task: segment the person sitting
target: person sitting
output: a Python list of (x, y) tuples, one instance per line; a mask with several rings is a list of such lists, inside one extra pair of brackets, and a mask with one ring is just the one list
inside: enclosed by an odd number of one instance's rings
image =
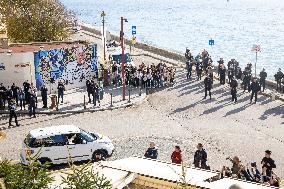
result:
[(182, 162), (182, 158), (181, 151), (179, 146), (175, 146), (175, 149), (171, 156), (172, 163), (179, 164), (183, 163)]
[(158, 151), (156, 147), (155, 148), (155, 144), (154, 142), (150, 142), (150, 146), (147, 150), (144, 155), (146, 158), (153, 159), (157, 159), (158, 153)]

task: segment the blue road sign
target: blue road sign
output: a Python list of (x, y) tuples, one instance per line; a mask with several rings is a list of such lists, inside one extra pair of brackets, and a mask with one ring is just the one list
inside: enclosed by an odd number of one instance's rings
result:
[(214, 40), (212, 39), (209, 40), (209, 45), (212, 46), (214, 45)]
[(136, 33), (136, 26), (132, 26), (132, 35), (135, 35)]

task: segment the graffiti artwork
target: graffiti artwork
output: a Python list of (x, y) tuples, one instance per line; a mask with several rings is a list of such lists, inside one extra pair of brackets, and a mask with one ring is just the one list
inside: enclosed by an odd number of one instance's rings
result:
[(63, 82), (67, 85), (77, 85), (83, 82), (87, 79), (91, 78), (97, 74), (97, 45), (91, 45), (93, 46), (86, 45), (88, 46), (73, 47), (57, 49), (46, 51), (39, 51), (34, 53), (35, 74), (36, 78), (36, 85), (38, 89), (44, 84), (54, 83), (54, 82), (59, 80)]

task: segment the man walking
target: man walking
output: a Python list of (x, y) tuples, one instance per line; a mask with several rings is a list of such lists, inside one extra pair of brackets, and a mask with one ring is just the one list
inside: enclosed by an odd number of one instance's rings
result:
[(255, 97), (255, 104), (257, 101), (257, 94), (260, 90), (260, 86), (256, 78), (254, 78), (252, 83), (251, 84), (249, 88), (250, 88), (250, 91), (252, 91), (250, 101), (251, 104), (252, 102), (253, 97)]
[(237, 91), (238, 83), (236, 79), (234, 78), (236, 77), (232, 77), (231, 84), (230, 82), (231, 92), (232, 98), (232, 102), (235, 101), (233, 102), (237, 103)]
[(262, 91), (264, 92), (265, 88), (265, 85), (267, 74), (265, 71), (264, 67), (262, 71), (261, 70), (259, 77), (260, 75), (260, 87), (264, 88), (263, 89)]
[(205, 79), (204, 80), (205, 91), (205, 95), (204, 99), (206, 99), (207, 95), (207, 92), (209, 92), (209, 96), (211, 100), (211, 93), (212, 85), (212, 81), (208, 74), (207, 74)]
[(43, 104), (43, 108), (48, 108), (47, 105), (48, 90), (46, 86), (44, 84), (41, 88), (41, 93)]
[(12, 99), (9, 103), (9, 107), (10, 113), (9, 118), (10, 116), (9, 121), (9, 126), (13, 126), (12, 123), (12, 119), (14, 116), (15, 120), (16, 126), (19, 126), (17, 119), (16, 110), (16, 103), (14, 99)]

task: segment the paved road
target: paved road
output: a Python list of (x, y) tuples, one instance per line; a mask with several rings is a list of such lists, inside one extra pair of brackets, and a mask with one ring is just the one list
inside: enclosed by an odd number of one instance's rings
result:
[[(183, 152), (184, 161), (192, 163), (196, 144), (200, 142), (203, 143), (208, 153), (209, 161), (209, 165), (214, 169), (219, 169), (223, 165), (231, 165), (224, 159), (228, 156), (238, 155), (244, 164), (256, 161), (259, 164), (265, 150), (268, 149), (272, 150), (272, 156), (275, 160), (277, 165), (277, 171), (280, 176), (284, 177), (284, 106), (282, 101), (273, 101), (261, 95), (257, 104), (249, 104), (249, 93), (238, 93), (239, 102), (235, 104), (230, 101), (230, 93), (228, 87), (221, 86), (215, 82), (213, 90), (213, 100), (202, 100), (203, 96), (203, 87), (202, 83), (195, 80), (186, 80), (184, 70), (178, 68), (177, 73), (176, 83), (173, 87), (166, 88), (150, 95), (147, 101), (138, 106), (117, 110), (91, 113), (58, 115), (43, 115), (39, 116), (35, 119), (30, 119), (27, 117), (20, 117), (21, 126), (16, 128), (5, 130), (8, 136), (6, 140), (0, 142), (1, 149), (0, 156), (6, 158), (18, 159), (19, 150), (21, 146), (22, 141), (29, 130), (40, 127), (52, 125), (67, 124), (75, 124), (87, 130), (96, 131), (104, 134), (108, 136), (114, 141), (116, 148), (115, 153), (111, 159), (127, 157), (134, 155), (143, 156), (144, 152), (148, 145), (149, 141), (155, 141), (159, 149), (159, 159), (169, 161), (174, 145), (180, 145)], [(137, 62), (157, 63), (158, 61), (147, 57), (141, 56), (136, 59)], [(0, 126), (7, 125), (7, 117), (1, 115), (0, 120)]]

